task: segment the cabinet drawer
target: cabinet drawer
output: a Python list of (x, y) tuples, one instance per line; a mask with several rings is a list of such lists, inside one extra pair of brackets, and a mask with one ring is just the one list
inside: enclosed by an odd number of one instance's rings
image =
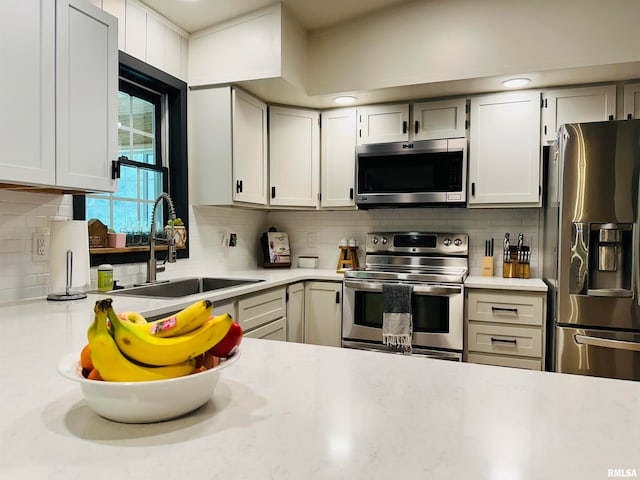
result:
[(286, 341), (286, 318), (280, 318), (280, 319), (272, 322), (266, 325), (264, 325), (244, 334), (243, 336), (249, 338), (255, 338), (273, 340)]
[(543, 306), (545, 299), (545, 295), (519, 294), (496, 292), (481, 292), (469, 290), (467, 301), (467, 316), (468, 320), (521, 325), (532, 325), (541, 326), (543, 323)]
[(479, 364), (500, 366), (527, 369), (541, 371), (542, 369), (542, 364), (541, 360), (528, 359), (505, 356), (486, 355), (469, 353), (467, 360), (468, 363), (474, 363)]
[(263, 293), (242, 298), (238, 302), (238, 322), (242, 329), (246, 331), (256, 328), (269, 322), (286, 316), (285, 288), (280, 288)]
[(541, 358), (542, 354), (542, 337), (540, 328), (532, 328), (516, 326), (510, 326), (483, 324), (472, 324), (470, 323), (468, 327), (468, 351), (534, 357)]

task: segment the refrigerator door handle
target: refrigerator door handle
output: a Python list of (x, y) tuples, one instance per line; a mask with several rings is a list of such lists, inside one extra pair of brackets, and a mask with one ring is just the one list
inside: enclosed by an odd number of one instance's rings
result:
[(576, 343), (580, 344), (623, 350), (636, 351), (640, 352), (640, 343), (618, 340), (608, 339), (597, 337), (576, 334), (574, 337)]

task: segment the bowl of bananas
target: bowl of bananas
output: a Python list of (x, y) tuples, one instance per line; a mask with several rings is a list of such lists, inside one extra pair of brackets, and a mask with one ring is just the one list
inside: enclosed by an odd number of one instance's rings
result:
[[(95, 318), (87, 333), (88, 342), (81, 352), (67, 355), (58, 363), (58, 370), (64, 377), (80, 383), (82, 394), (89, 408), (102, 417), (122, 423), (148, 423), (170, 420), (192, 412), (206, 403), (213, 395), (222, 371), (236, 362), (239, 357), (239, 345), (242, 333), (229, 315), (211, 316), (213, 305), (207, 300), (197, 302), (177, 313), (154, 322), (148, 322), (139, 314), (132, 312), (115, 313), (111, 298), (97, 301), (94, 310)], [(220, 345), (227, 345), (224, 357), (212, 355), (213, 350), (220, 354)]]

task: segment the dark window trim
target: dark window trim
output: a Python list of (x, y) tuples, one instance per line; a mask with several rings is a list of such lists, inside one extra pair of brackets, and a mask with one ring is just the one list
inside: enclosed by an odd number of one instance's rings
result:
[[(125, 53), (120, 50), (119, 55), (120, 68), (119, 74), (133, 80), (140, 85), (167, 95), (169, 110), (169, 130), (168, 135), (170, 164), (169, 194), (174, 201), (177, 216), (183, 219), (186, 228), (189, 229), (188, 176), (187, 145), (187, 84), (180, 80)], [(130, 263), (140, 263), (148, 261), (148, 254), (144, 252), (133, 252), (113, 254), (94, 254), (90, 255), (91, 266), (96, 266), (102, 263), (121, 264)], [(73, 195), (73, 211), (74, 219), (84, 220), (86, 213), (84, 195)], [(185, 249), (178, 250), (177, 258), (189, 258), (189, 238)], [(166, 256), (165, 252), (159, 251), (156, 255), (157, 259), (162, 259)]]

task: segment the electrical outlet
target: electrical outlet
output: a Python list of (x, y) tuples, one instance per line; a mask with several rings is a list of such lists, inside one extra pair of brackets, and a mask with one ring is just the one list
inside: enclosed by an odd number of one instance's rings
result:
[(50, 236), (49, 229), (45, 228), (39, 228), (34, 232), (33, 237), (33, 261), (48, 261), (49, 244)]
[(235, 247), (237, 244), (237, 234), (233, 233), (230, 233), (229, 236), (229, 244), (228, 242), (229, 247)]

